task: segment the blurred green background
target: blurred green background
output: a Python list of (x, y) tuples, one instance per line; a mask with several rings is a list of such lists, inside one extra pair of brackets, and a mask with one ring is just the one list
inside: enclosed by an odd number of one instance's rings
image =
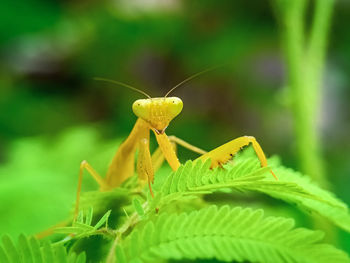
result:
[[(122, 81), (141, 89), (155, 97), (163, 96), (170, 88), (191, 75), (216, 65), (225, 65), (193, 80), (175, 91), (173, 95), (181, 98), (184, 103), (183, 113), (168, 126), (167, 134), (173, 134), (207, 151), (243, 134), (255, 136), (268, 156), (279, 155), (285, 165), (299, 170), (300, 164), (296, 153), (289, 94), (286, 85), (286, 72), (281, 49), (279, 28), (269, 1), (215, 0), (194, 1), (158, 0), (54, 1), (32, 0), (22, 1), (2, 0), (0, 4), (0, 234), (8, 233), (14, 236), (22, 232), (33, 234), (66, 218), (74, 202), (80, 161), (87, 159), (102, 175), (122, 139), (128, 135), (136, 119), (131, 109), (133, 101), (143, 96), (125, 88), (95, 81), (93, 77), (103, 77)], [(322, 102), (317, 123), (321, 136), (322, 150), (328, 177), (332, 184), (332, 189), (345, 203), (350, 203), (349, 121), (350, 75), (350, 1), (335, 2), (325, 69), (322, 78)], [(350, 236), (340, 232), (340, 247), (350, 247)], [(180, 148), (179, 157), (182, 162), (197, 155)], [(96, 189), (97, 185), (86, 175), (84, 190)]]

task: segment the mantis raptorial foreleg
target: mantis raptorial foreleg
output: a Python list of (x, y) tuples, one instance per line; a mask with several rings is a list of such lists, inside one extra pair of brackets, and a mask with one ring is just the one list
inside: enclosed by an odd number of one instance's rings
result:
[(201, 154), (205, 154), (207, 152), (197, 147), (192, 145), (181, 139), (175, 136), (167, 136), (165, 133), (159, 134), (156, 132), (154, 132), (155, 135), (159, 146), (165, 158), (173, 170), (176, 171), (180, 165), (180, 163), (178, 159), (175, 151), (173, 147), (172, 148), (172, 143), (175, 143), (180, 145), (194, 152)]
[(138, 176), (143, 185), (144, 181), (148, 181), (149, 188), (151, 193), (152, 197), (154, 196), (152, 190), (151, 183), (153, 183), (154, 179), (154, 169), (152, 164), (152, 160), (149, 148), (149, 140), (145, 138), (144, 138), (140, 140), (139, 145), (139, 151), (137, 163), (137, 170)]
[(144, 180), (148, 179), (149, 188), (153, 197), (153, 192), (151, 187), (151, 183), (153, 183), (154, 175), (154, 171), (158, 170), (166, 158), (173, 170), (177, 169), (179, 163), (176, 154), (176, 143), (184, 147), (197, 153), (202, 154), (206, 153), (205, 151), (188, 143), (181, 139), (175, 136), (168, 136), (155, 133), (159, 146), (152, 155), (150, 158), (149, 148), (149, 144), (148, 140), (142, 140), (140, 143), (138, 161), (138, 174), (140, 179)]
[[(172, 135), (168, 136), (169, 140), (171, 143), (176, 154), (176, 151), (177, 145), (180, 145), (185, 148), (201, 155), (207, 153), (207, 152), (197, 147), (192, 145), (181, 139), (175, 136)], [(152, 155), (152, 162), (154, 169), (154, 171), (157, 171), (165, 160), (163, 153), (160, 147), (158, 147), (154, 152)]]
[(154, 132), (156, 139), (161, 150), (165, 158), (173, 170), (175, 171), (179, 168), (180, 164), (174, 149), (170, 140), (169, 139), (169, 138), (165, 133), (159, 134), (155, 132)]
[[(211, 168), (214, 168), (226, 163), (231, 159), (232, 159), (234, 155), (244, 147), (251, 143), (256, 154), (260, 161), (262, 167), (267, 167), (267, 161), (264, 153), (260, 145), (253, 136), (244, 136), (235, 139), (227, 143), (220, 146), (196, 159), (196, 160), (200, 160), (204, 161), (211, 158)], [(277, 179), (276, 175), (271, 171), (270, 171), (273, 176)]]
[[(165, 160), (165, 158), (163, 154), (161, 149), (158, 147), (152, 154), (152, 158), (151, 156), (153, 168), (155, 172), (160, 168)], [(172, 143), (175, 153), (176, 151), (176, 144), (174, 143)]]

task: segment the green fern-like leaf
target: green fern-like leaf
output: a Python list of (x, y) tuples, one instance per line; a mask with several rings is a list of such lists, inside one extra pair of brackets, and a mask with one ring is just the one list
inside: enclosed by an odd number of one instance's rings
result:
[[(302, 174), (291, 169), (280, 166), (275, 168), (274, 169), (275, 173), (279, 175), (279, 182), (286, 182), (294, 184), (303, 189), (307, 193), (309, 193), (318, 198), (308, 198), (298, 195), (293, 195), (293, 193), (284, 192), (277, 189), (258, 189), (254, 186), (250, 186), (246, 189), (255, 190), (267, 194), (275, 198), (281, 199), (290, 203), (296, 204), (302, 210), (312, 214), (314, 213), (324, 217), (331, 221), (338, 226), (349, 232), (350, 232), (350, 217), (349, 210), (346, 204), (339, 199), (332, 193), (321, 188), (307, 176), (302, 175)], [(266, 180), (271, 181), (268, 177)]]
[[(110, 191), (96, 191), (82, 192), (81, 199), (79, 204), (80, 210), (87, 211), (92, 207), (95, 214), (101, 214), (117, 205), (121, 207), (121, 206), (126, 205), (129, 201), (129, 191), (123, 188), (116, 188)], [(75, 207), (72, 207), (71, 213), (73, 215)]]
[(188, 161), (175, 172), (170, 175), (162, 186), (159, 196), (154, 199), (154, 206), (161, 204), (165, 204), (170, 201), (175, 200), (182, 196), (205, 193), (210, 193), (220, 189), (229, 188), (241, 191), (257, 191), (288, 202), (295, 204), (302, 209), (312, 213), (316, 213), (328, 219), (345, 230), (350, 231), (350, 216), (348, 208), (343, 202), (334, 197), (332, 193), (322, 189), (314, 183), (307, 177), (290, 169), (279, 166), (273, 168), (279, 179), (275, 180), (269, 172), (270, 167), (261, 168), (259, 162), (254, 158), (241, 158), (232, 165), (225, 166), (224, 169), (220, 168), (213, 170), (209, 170), (210, 161), (206, 161), (205, 163)]
[(188, 161), (175, 172), (171, 174), (164, 184), (161, 190), (163, 195), (170, 195), (176, 193), (193, 193), (197, 192), (201, 193), (206, 192), (210, 192), (224, 188), (234, 188), (239, 190), (243, 190), (252, 184), (262, 189), (266, 188), (270, 189), (271, 188), (281, 189), (300, 195), (310, 195), (295, 184), (286, 182), (276, 181), (267, 181), (263, 179), (273, 176), (269, 173), (270, 167), (261, 168), (259, 162), (253, 158), (249, 158), (234, 164), (233, 166), (228, 164), (224, 169), (218, 168), (213, 171), (209, 169), (210, 165), (210, 159), (204, 163)]
[(15, 244), (9, 236), (5, 235), (2, 239), (2, 243), (0, 247), (0, 262), (3, 263), (66, 263), (82, 263), (86, 262), (86, 258), (84, 253), (78, 255), (78, 256), (74, 253), (67, 253), (67, 252), (64, 246), (59, 244), (53, 245), (46, 241), (42, 247), (38, 240), (33, 237), (29, 238), (23, 235), (19, 236), (17, 245)]
[(245, 261), (254, 262), (288, 262), (309, 263), (350, 262), (349, 257), (343, 252), (330, 245), (321, 243), (323, 236), (321, 232), (298, 228), (294, 228), (294, 220), (276, 217), (263, 217), (263, 211), (237, 207), (232, 209), (228, 206), (224, 206), (219, 209), (214, 205), (200, 210), (189, 213), (175, 214), (170, 215), (165, 213), (161, 214), (157, 219), (135, 229), (116, 249), (116, 258), (121, 262), (153, 262), (158, 259), (210, 259), (215, 258), (226, 262), (235, 261), (241, 262)]
[[(111, 210), (107, 211), (99, 220), (94, 226), (91, 225), (92, 221), (93, 213), (93, 209), (91, 206), (88, 211), (84, 217), (83, 210), (81, 210), (78, 216), (76, 221), (75, 222), (74, 221), (72, 226), (64, 227), (62, 227), (55, 229), (55, 233), (66, 234), (68, 235), (73, 234), (75, 238), (81, 238), (88, 237), (94, 235), (99, 235), (104, 234), (108, 236), (108, 226), (107, 228), (108, 219), (111, 213)], [(105, 223), (105, 230), (107, 231), (99, 231), (99, 230)]]

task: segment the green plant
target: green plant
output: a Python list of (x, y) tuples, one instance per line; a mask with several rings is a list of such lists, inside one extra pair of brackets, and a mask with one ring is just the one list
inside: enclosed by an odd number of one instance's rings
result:
[[(227, 200), (224, 205), (218, 199), (214, 202), (207, 197), (220, 194), (232, 199), (237, 198), (243, 193), (248, 196), (253, 193), (260, 193), (292, 204), (308, 214), (317, 214), (350, 233), (350, 216), (347, 206), (331, 193), (319, 187), (306, 176), (280, 165), (277, 157), (268, 160), (280, 180), (275, 180), (269, 172), (269, 168), (261, 168), (258, 161), (249, 150), (233, 158), (234, 162), (213, 170), (209, 169), (210, 162), (205, 163), (188, 161), (175, 172), (163, 172), (159, 173), (154, 184), (155, 198), (150, 197), (148, 186), (141, 191), (134, 191), (137, 184), (136, 178), (132, 178), (121, 187), (109, 192), (87, 192), (82, 197), (82, 210), (76, 222), (72, 225), (56, 229), (56, 233), (52, 238), (52, 247), (58, 247), (60, 252), (50, 253), (60, 258), (63, 254), (69, 258), (62, 262), (72, 262), (69, 257), (76, 258), (73, 254), (79, 254), (84, 251), (89, 262), (160, 262), (171, 259), (216, 259), (221, 261), (280, 262), (350, 262), (347, 254), (331, 245), (322, 243), (323, 232), (296, 227), (293, 219), (263, 215), (270, 210), (266, 205), (259, 209), (246, 207)], [(5, 237), (0, 256), (13, 257), (12, 247)], [(118, 201), (119, 206), (106, 213), (108, 205)], [(27, 258), (24, 248), (18, 250), (18, 257)], [(3, 262), (22, 262), (13, 260)], [(45, 251), (46, 243), (41, 250)]]
[(2, 246), (0, 246), (0, 262), (26, 262), (41, 263), (45, 262), (60, 263), (66, 262), (73, 263), (81, 263), (87, 261), (84, 252), (78, 255), (74, 253), (67, 253), (66, 249), (63, 245), (59, 244), (52, 245), (50, 242), (45, 242), (41, 244), (39, 242), (36, 238), (32, 237), (28, 238), (28, 237), (24, 235), (20, 235), (16, 245), (13, 241), (9, 236), (5, 235), (2, 239)]

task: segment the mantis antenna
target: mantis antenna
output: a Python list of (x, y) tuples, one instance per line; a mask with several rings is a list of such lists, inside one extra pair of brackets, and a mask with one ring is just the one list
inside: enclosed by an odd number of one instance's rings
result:
[(221, 65), (213, 67), (212, 67), (197, 73), (187, 78), (169, 90), (164, 97), (166, 98), (170, 93), (180, 86), (189, 81), (205, 73), (216, 69), (217, 68), (223, 66)]
[(148, 98), (151, 99), (151, 98), (148, 94), (143, 91), (133, 87), (129, 85), (122, 82), (117, 81), (103, 78), (94, 78), (94, 80), (107, 82), (110, 83), (116, 84), (130, 89), (138, 92), (144, 95)]

